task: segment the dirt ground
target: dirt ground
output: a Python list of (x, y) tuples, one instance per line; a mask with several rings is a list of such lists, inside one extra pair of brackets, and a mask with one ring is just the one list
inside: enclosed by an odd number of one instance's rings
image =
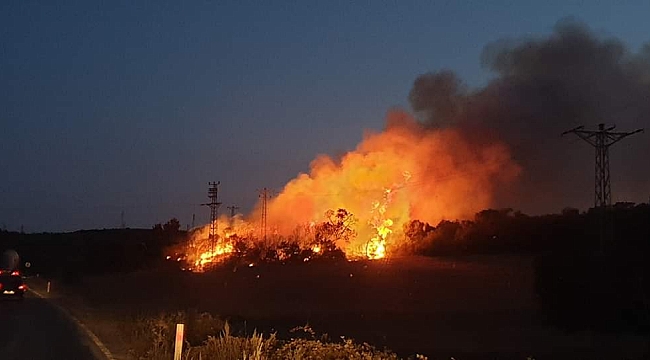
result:
[(647, 340), (639, 336), (624, 336), (586, 333), (565, 333), (546, 323), (533, 290), (533, 258), (517, 256), (482, 256), (451, 259), (408, 257), (374, 262), (304, 263), (288, 265), (268, 264), (224, 268), (210, 273), (196, 274), (185, 272), (145, 272), (120, 276), (110, 276), (87, 279), (78, 288), (91, 305), (110, 311), (154, 312), (181, 309), (195, 309), (229, 317), (239, 331), (251, 333), (254, 328), (266, 333), (277, 332), (280, 337), (290, 337), (289, 328), (309, 324), (318, 334), (327, 333), (332, 338), (344, 337), (367, 342), (379, 347), (386, 346), (402, 355), (425, 354), (431, 359), (486, 359), (525, 359), (530, 356), (539, 359), (606, 359), (641, 358), (648, 348)]

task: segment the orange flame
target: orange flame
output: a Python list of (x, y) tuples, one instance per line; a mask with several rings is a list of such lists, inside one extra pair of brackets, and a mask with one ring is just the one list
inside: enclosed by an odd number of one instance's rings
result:
[(384, 132), (368, 134), (355, 150), (344, 155), (339, 162), (323, 154), (312, 161), (310, 174), (301, 174), (287, 184), (281, 193), (268, 203), (268, 224), (277, 228), (280, 234), (290, 234), (297, 224), (323, 221), (323, 215), (327, 210), (342, 208), (352, 213), (358, 219), (356, 226), (357, 238), (341, 246), (348, 256), (384, 257), (389, 247), (403, 240), (403, 225), (414, 219), (436, 224), (443, 219), (464, 219), (491, 205), (493, 193), (496, 186), (508, 183), (515, 179), (521, 169), (512, 160), (506, 147), (499, 143), (473, 144), (459, 131), (453, 129), (431, 130), (425, 128), (405, 113), (391, 113)]
[(188, 262), (194, 266), (191, 270), (201, 272), (214, 263), (218, 263), (228, 258), (235, 250), (235, 246), (232, 240), (233, 235), (248, 236), (255, 231), (255, 227), (240, 217), (231, 218), (223, 216), (216, 220), (216, 224), (217, 232), (215, 240), (210, 240), (209, 235), (210, 228), (209, 224), (193, 232), (188, 246)]
[[(511, 159), (508, 149), (501, 143), (485, 141), (476, 145), (459, 131), (451, 128), (436, 130), (427, 129), (406, 113), (394, 112), (389, 114), (386, 129), (379, 133), (368, 133), (354, 151), (346, 153), (339, 161), (325, 155), (318, 156), (312, 163), (309, 174), (300, 174), (286, 185), (280, 194), (268, 202), (268, 231), (275, 236), (288, 236), (295, 232), (298, 226), (307, 225), (307, 234), (324, 219), (324, 215), (328, 210), (345, 209), (357, 219), (352, 228), (357, 236), (337, 245), (351, 258), (360, 257), (379, 259), (386, 257), (390, 249), (404, 240), (403, 226), (415, 219), (435, 224), (444, 219), (466, 219), (492, 204), (495, 187), (509, 183), (517, 177), (521, 168)], [(260, 204), (246, 220), (240, 219), (237, 226), (228, 226), (234, 232), (250, 231), (259, 225)], [(304, 238), (304, 245), (307, 249), (313, 247), (313, 238)], [(311, 248), (316, 253), (323, 249)]]

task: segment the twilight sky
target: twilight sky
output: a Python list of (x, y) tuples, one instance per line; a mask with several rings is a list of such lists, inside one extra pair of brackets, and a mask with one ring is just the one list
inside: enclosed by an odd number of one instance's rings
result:
[[(596, 36), (616, 37), (635, 53), (650, 39), (649, 1), (318, 1), (174, 1), (41, 1), (9, 0), (0, 2), (0, 227), (16, 231), (22, 226), (29, 232), (119, 227), (122, 210), (128, 227), (148, 227), (176, 216), (185, 228), (195, 212), (198, 225), (207, 221), (208, 209), (198, 205), (207, 201), (207, 181), (220, 180), (223, 205), (237, 204), (246, 212), (257, 200), (257, 188), (279, 189), (300, 172), (308, 171), (309, 162), (319, 153), (337, 155), (355, 147), (366, 129), (382, 129), (386, 111), (395, 106), (411, 110), (408, 97), (417, 76), (449, 68), (470, 87), (482, 87), (495, 75), (480, 65), (484, 45), (502, 39), (549, 35), (562, 17), (573, 16), (588, 25)], [(573, 179), (566, 202), (555, 205), (529, 203), (504, 204), (532, 213), (558, 211), (564, 206), (588, 207), (593, 202), (593, 150), (573, 141), (582, 165), (580, 178)], [(633, 165), (618, 170), (612, 154), (614, 200), (647, 201), (650, 190), (646, 184), (625, 184), (625, 171), (633, 172)], [(621, 144), (621, 154), (642, 148)], [(648, 145), (648, 133), (631, 140)], [(646, 121), (624, 124), (648, 128)]]

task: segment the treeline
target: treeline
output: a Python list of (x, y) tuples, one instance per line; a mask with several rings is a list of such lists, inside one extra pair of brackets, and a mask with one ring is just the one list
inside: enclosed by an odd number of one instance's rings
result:
[(453, 255), (499, 253), (526, 253), (536, 255), (535, 268), (535, 288), (541, 302), (542, 307), (550, 322), (567, 330), (593, 330), (618, 333), (623, 332), (650, 333), (650, 204), (617, 203), (607, 212), (595, 208), (581, 214), (577, 209), (567, 208), (559, 214), (536, 216), (529, 216), (509, 209), (480, 211), (472, 221), (443, 221), (435, 227), (418, 221), (411, 222), (405, 229), (406, 237), (405, 250), (426, 255)]
[(561, 213), (537, 216), (529, 216), (513, 209), (492, 209), (484, 210), (476, 214), (474, 220), (454, 221), (442, 221), (435, 226), (415, 220), (405, 226), (405, 241), (401, 243), (401, 250), (405, 252), (426, 255), (454, 255), (504, 253), (524, 253), (537, 254), (560, 253), (590, 253), (599, 250), (603, 220), (607, 220), (606, 235), (619, 250), (624, 249), (635, 252), (641, 251), (647, 253), (650, 247), (650, 204), (618, 203), (605, 215), (594, 209), (581, 213), (575, 208), (564, 208)]
[(151, 229), (120, 229), (84, 230), (67, 233), (34, 233), (28, 234), (0, 230), (0, 249), (15, 249), (21, 257), (21, 271), (26, 274), (62, 278), (68, 281), (72, 281), (85, 274), (98, 274), (116, 272), (127, 272), (160, 266), (163, 262), (165, 249), (176, 244), (186, 241), (187, 232), (180, 230), (180, 225), (175, 218), (164, 224), (157, 224)]

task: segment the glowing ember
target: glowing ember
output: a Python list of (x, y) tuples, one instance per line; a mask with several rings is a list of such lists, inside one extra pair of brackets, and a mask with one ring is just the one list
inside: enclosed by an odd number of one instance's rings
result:
[(312, 250), (312, 252), (316, 253), (320, 253), (321, 251), (321, 247), (318, 245), (314, 245), (311, 250)]

